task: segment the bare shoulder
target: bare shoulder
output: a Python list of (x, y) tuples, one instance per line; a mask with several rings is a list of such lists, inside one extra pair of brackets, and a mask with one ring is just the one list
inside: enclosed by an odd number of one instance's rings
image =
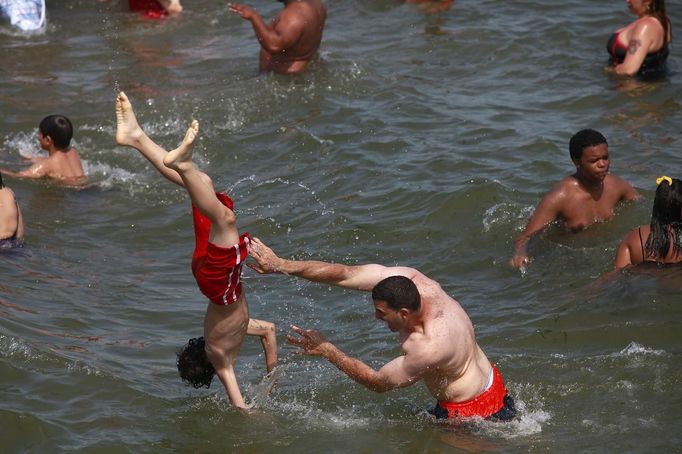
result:
[(621, 196), (630, 199), (636, 198), (640, 195), (633, 186), (629, 182), (622, 178), (616, 175), (608, 174), (605, 179), (605, 186), (611, 190), (618, 193)]

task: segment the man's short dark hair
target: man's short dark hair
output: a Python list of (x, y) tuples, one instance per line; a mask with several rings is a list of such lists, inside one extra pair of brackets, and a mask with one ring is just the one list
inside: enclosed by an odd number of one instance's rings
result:
[(204, 387), (209, 388), (216, 371), (208, 358), (205, 351), (205, 342), (204, 337), (190, 339), (184, 348), (177, 353), (177, 367), (182, 380), (195, 388)]
[(73, 134), (73, 127), (71, 121), (66, 117), (62, 115), (49, 115), (42, 120), (39, 125), (39, 130), (43, 136), (51, 138), (56, 148), (61, 149), (65, 149), (69, 147)]
[(574, 134), (569, 143), (569, 148), (571, 159), (576, 161), (581, 159), (583, 152), (585, 148), (603, 144), (608, 144), (606, 138), (598, 131), (591, 129), (583, 129)]
[(410, 278), (402, 276), (391, 276), (380, 281), (372, 290), (372, 300), (387, 301), (388, 306), (394, 310), (398, 310), (402, 308), (406, 308), (412, 311), (418, 311), (420, 308), (420, 296), (417, 288)]

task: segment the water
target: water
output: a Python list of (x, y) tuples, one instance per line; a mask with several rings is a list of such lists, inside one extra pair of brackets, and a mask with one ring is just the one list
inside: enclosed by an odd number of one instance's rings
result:
[[(48, 28), (43, 34), (25, 35), (1, 26), (0, 167), (21, 168), (20, 153), (37, 155), (36, 125), (46, 114), (63, 113), (75, 122), (75, 142), (93, 184), (78, 192), (45, 182), (7, 180), (19, 199), (27, 224), (27, 249), (0, 256), (0, 438), (3, 451), (192, 452), (456, 452), (467, 449), (506, 452), (679, 452), (681, 279), (680, 268), (643, 268), (607, 277), (620, 239), (633, 226), (648, 222), (657, 175), (680, 176), (680, 51), (671, 49), (669, 78), (650, 84), (624, 84), (604, 73), (605, 41), (613, 30), (631, 20), (623, 2), (562, 1), (458, 2), (444, 14), (428, 15), (394, 0), (328, 1), (329, 14), (320, 59), (305, 76), (257, 75), (257, 45), (249, 25), (209, 0), (186, 2), (186, 13), (178, 20), (147, 22), (125, 11), (125, 2), (48, 1)], [(202, 122), (196, 160), (235, 200), (240, 228), (264, 240), (283, 256), (360, 264), (373, 262), (414, 266), (435, 279), (463, 305), (475, 324), (479, 344), (500, 368), (520, 408), (520, 421), (504, 424), (476, 422), (457, 428), (431, 422), (421, 411), (434, 403), (422, 384), (378, 396), (355, 384), (322, 359), (297, 356), (283, 341), (290, 324), (320, 329), (342, 349), (377, 368), (400, 353), (396, 337), (374, 319), (369, 296), (281, 276), (259, 276), (247, 269), (244, 278), (252, 316), (277, 323), (281, 362), (273, 394), (266, 396), (264, 356), (256, 339), (246, 339), (237, 367), (244, 395), (259, 411), (247, 419), (231, 408), (218, 381), (207, 391), (184, 388), (175, 372), (174, 353), (188, 338), (201, 332), (205, 304), (188, 269), (193, 242), (187, 195), (164, 180), (135, 151), (114, 145), (113, 95), (120, 87), (131, 97), (143, 127), (163, 146), (176, 147), (192, 117)], [(515, 238), (544, 192), (572, 170), (566, 147), (571, 134), (584, 127), (599, 129), (609, 138), (613, 172), (631, 181), (646, 197), (644, 201), (620, 207), (615, 220), (570, 237), (552, 231), (530, 244), (535, 260), (524, 276), (506, 265)], [(274, 1), (253, 4), (269, 18), (281, 5)], [(670, 7), (673, 24), (682, 24), (681, 8)]]

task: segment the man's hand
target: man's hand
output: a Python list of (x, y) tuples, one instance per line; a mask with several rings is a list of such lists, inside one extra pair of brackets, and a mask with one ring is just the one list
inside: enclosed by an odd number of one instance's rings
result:
[(258, 264), (247, 263), (248, 266), (259, 274), (269, 274), (281, 272), (281, 269), (278, 265), (282, 260), (267, 246), (258, 238), (253, 238), (251, 244), (250, 255)]
[(318, 330), (308, 330), (302, 329), (296, 326), (292, 325), (290, 329), (302, 337), (287, 336), (286, 341), (289, 344), (301, 347), (303, 353), (315, 356), (325, 356), (325, 354), (329, 352), (332, 345)]
[(257, 12), (252, 8), (246, 5), (235, 3), (228, 3), (229, 11), (240, 15), (243, 19), (250, 20), (257, 16)]
[(531, 258), (524, 254), (515, 254), (510, 260), (510, 265), (515, 268), (518, 269), (523, 269), (527, 267), (531, 260)]

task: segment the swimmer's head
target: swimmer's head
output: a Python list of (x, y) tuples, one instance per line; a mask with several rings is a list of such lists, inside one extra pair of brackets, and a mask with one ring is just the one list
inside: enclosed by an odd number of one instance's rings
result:
[(420, 296), (416, 286), (412, 280), (403, 276), (391, 276), (380, 281), (372, 290), (372, 300), (385, 301), (390, 309), (397, 310), (404, 308), (414, 312), (420, 310)]
[(595, 130), (591, 129), (583, 129), (575, 134), (570, 140), (569, 145), (570, 156), (573, 161), (579, 161), (581, 158), (585, 148), (604, 144), (608, 145), (606, 138), (602, 134)]
[(208, 358), (205, 351), (205, 342), (204, 337), (190, 339), (185, 347), (177, 353), (177, 365), (178, 371), (182, 380), (195, 388), (199, 388), (204, 387), (209, 388), (216, 371)]
[(43, 138), (50, 137), (56, 149), (65, 149), (69, 148), (71, 140), (73, 136), (73, 127), (71, 121), (66, 117), (62, 115), (49, 115), (42, 120), (39, 125), (39, 131)]

